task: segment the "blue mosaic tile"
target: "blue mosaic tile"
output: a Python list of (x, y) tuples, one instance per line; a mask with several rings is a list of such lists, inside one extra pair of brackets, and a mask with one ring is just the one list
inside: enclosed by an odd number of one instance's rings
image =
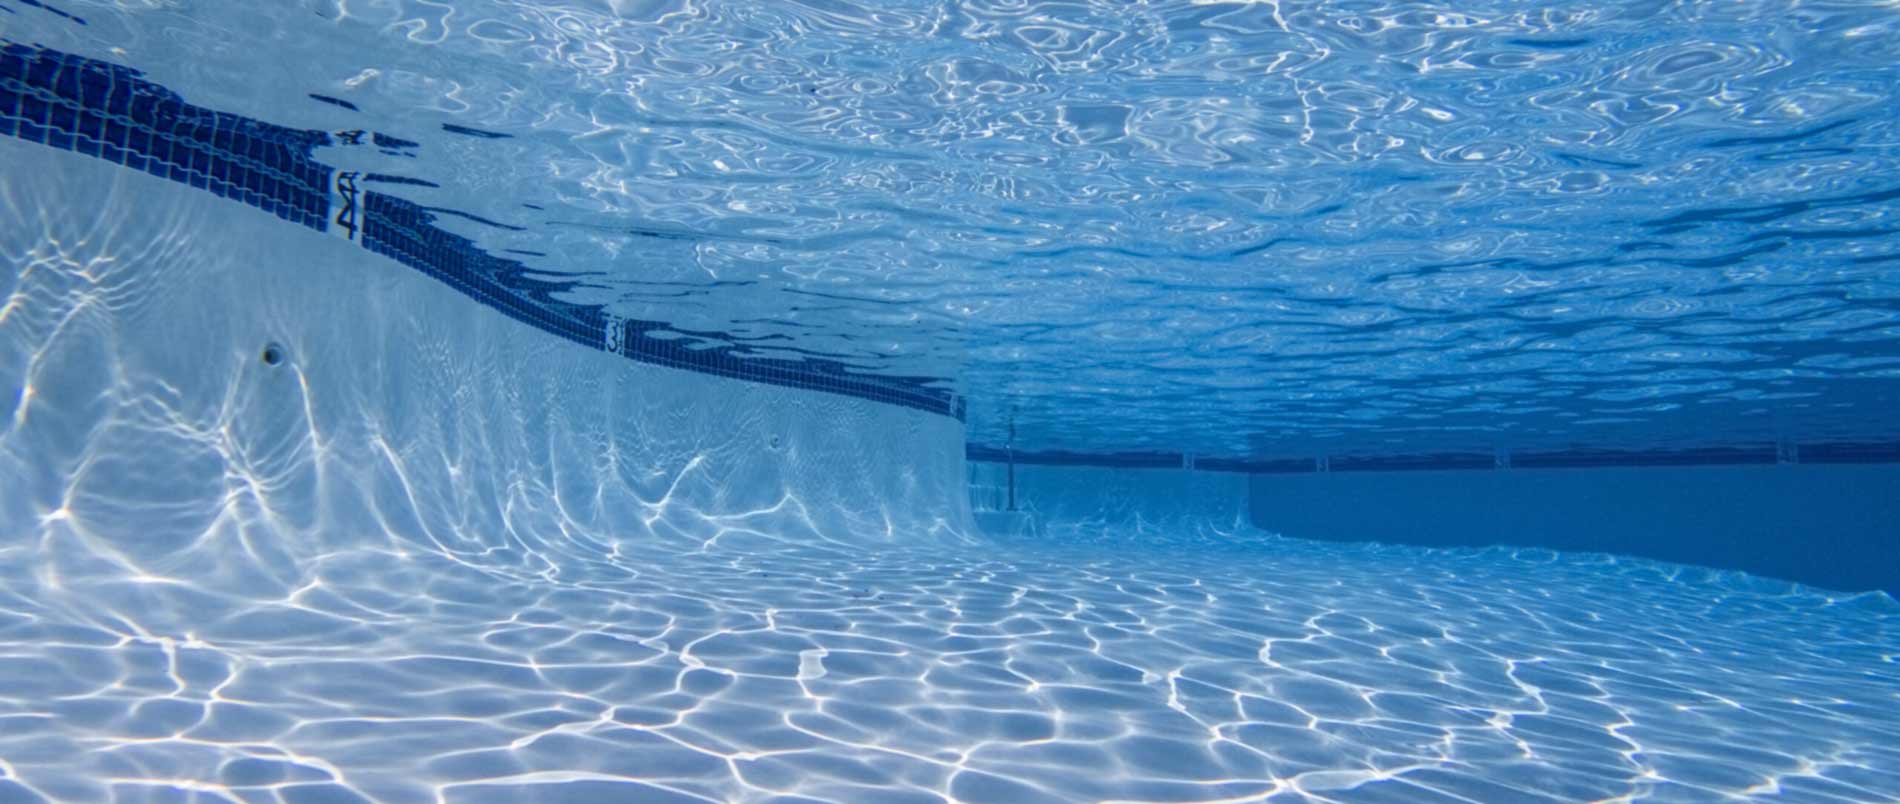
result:
[(1317, 465), (1315, 459), (1305, 458), (1273, 459), (1263, 460), (1223, 458), (1198, 458), (1195, 463), (1195, 468), (1205, 471), (1258, 474), (1310, 473), (1316, 471)]
[(1522, 453), (1511, 455), (1511, 467), (1517, 469), (1554, 468), (1582, 468), (1604, 466), (1678, 466), (1756, 464), (1775, 464), (1778, 460), (1778, 452), (1773, 444), (1756, 447), (1722, 447), (1682, 450), (1621, 451), (1607, 450), (1575, 450)]
[(1796, 460), (1802, 463), (1900, 463), (1900, 443), (1855, 443), (1808, 444), (1799, 446), (1795, 454)]
[(1452, 453), (1447, 454), (1357, 455), (1334, 456), (1328, 460), (1327, 471), (1390, 471), (1496, 469), (1498, 459), (1495, 454)]
[(128, 68), (35, 47), (0, 42), (0, 133), (109, 161), (198, 188), (263, 209), (289, 221), (322, 231), (329, 169), (310, 158), (315, 147), (329, 142), (327, 133), (286, 128), (192, 106), (169, 91), (141, 79)]
[(1090, 466), (1126, 468), (1181, 468), (1185, 466), (1186, 456), (1177, 452), (1134, 452), (1084, 453), (1061, 451), (1014, 451), (1007, 449), (972, 444), (966, 446), (966, 459), (974, 461), (1018, 464), (1023, 465)]
[(1204, 471), (1264, 474), (1328, 472), (1356, 472), (1567, 469), (1572, 468), (1758, 465), (1782, 463), (1900, 463), (1900, 442), (1824, 442), (1777, 447), (1773, 445), (1733, 446), (1675, 450), (1558, 450), (1505, 453), (1379, 454), (1273, 458), (1187, 457), (1175, 453), (1133, 452), (1090, 453), (1018, 451), (978, 444), (966, 445), (966, 459), (979, 462), (1048, 465), (1120, 467), (1181, 467)]

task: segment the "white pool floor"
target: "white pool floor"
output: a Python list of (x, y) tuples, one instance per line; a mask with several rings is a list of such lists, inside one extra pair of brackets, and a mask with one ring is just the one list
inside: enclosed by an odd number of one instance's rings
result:
[(1748, 578), (1603, 557), (1338, 546), (1238, 533), (1222, 548), (1200, 539), (1100, 539), (1070, 547), (1008, 543), (960, 549), (842, 551), (767, 538), (780, 516), (722, 523), (722, 539), (699, 551), (648, 550), (560, 537), (591, 550), (522, 546), (469, 556), (422, 549), (345, 550), (321, 557), (300, 589), (267, 596), (125, 572), (65, 522), (46, 522), (32, 562), (16, 544), (0, 570), (0, 800), (483, 801), (1462, 801), (1709, 800), (1736, 794), (1829, 802), (1900, 798), (1900, 607), (1881, 595), (1841, 598)]

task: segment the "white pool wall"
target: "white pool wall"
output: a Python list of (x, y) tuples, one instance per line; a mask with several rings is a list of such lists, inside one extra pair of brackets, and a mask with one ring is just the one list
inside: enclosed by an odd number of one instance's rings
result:
[[(563, 532), (687, 544), (718, 530), (665, 524), (672, 513), (738, 517), (753, 511), (793, 512), (810, 527), (784, 538), (858, 540), (867, 532), (893, 543), (959, 542), (970, 533), (961, 424), (951, 418), (846, 397), (751, 383), (642, 364), (570, 343), (517, 323), (426, 276), (336, 237), (297, 227), (245, 206), (96, 160), (5, 139), (0, 156), (9, 176), (0, 186), (0, 295), (0, 517), (7, 525), (0, 546), (16, 550), (58, 528), (98, 542), (145, 573), (193, 565), (199, 573), (289, 572), (295, 558), (365, 540), (439, 546), (453, 552), (519, 549), (523, 543), (556, 544)], [(284, 363), (266, 366), (260, 352), (271, 342), (282, 346)], [(227, 536), (249, 545), (239, 551), (213, 549)]]
[[(1071, 532), (1063, 538), (1094, 535), (1127, 539), (1131, 533), (1216, 533), (1250, 529), (1247, 475), (1153, 467), (1114, 467), (1020, 464), (1015, 467), (1016, 508), (1040, 527), (1054, 525)], [(972, 484), (977, 504), (984, 509), (1007, 508), (1008, 466), (1004, 463), (985, 461), (972, 463)]]

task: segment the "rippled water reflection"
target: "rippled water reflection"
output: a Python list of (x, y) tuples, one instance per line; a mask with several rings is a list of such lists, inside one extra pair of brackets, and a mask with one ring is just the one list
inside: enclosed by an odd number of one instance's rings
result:
[[(626, 314), (848, 356), (868, 369), (956, 378), (972, 397), (973, 439), (1034, 447), (1184, 449), (1208, 454), (1681, 443), (1893, 437), (1899, 360), (1895, 281), (1900, 14), (1868, 3), (1597, 4), (1536, 9), (1519, 4), (1029, 3), (424, 2), (308, 0), (300, 11), (217, 2), (183, 12), (130, 3), (86, 4), (89, 28), (42, 23), (50, 44), (119, 56), (204, 104), (312, 127), (370, 126), (425, 143), (421, 159), (350, 154), (350, 166), (414, 174), (445, 186), (410, 195), (525, 229), (466, 228), (486, 244), (547, 254), (534, 267), (581, 280), (576, 296), (615, 302)], [(444, 133), (443, 122), (514, 135), (479, 141)], [(357, 115), (304, 98), (310, 91), (351, 101)], [(281, 55), (281, 65), (257, 65), (259, 47)]]
[[(10, 570), (1, 621), (0, 794), (31, 800), (151, 799), (169, 788), (256, 800), (519, 801), (1457, 801), (1708, 800), (1724, 795), (1785, 795), (1801, 801), (1874, 801), (1900, 796), (1896, 606), (1881, 595), (1845, 600), (1749, 579), (1604, 558), (1339, 547), (1228, 534), (1188, 552), (1153, 553), (1130, 532), (1116, 553), (1015, 546), (1002, 559), (918, 549), (869, 555), (810, 547), (564, 558), (540, 573), (418, 551), (346, 550), (311, 565), (301, 588), (258, 600), (155, 578), (92, 577), (62, 591)], [(65, 524), (43, 531), (64, 559), (84, 560)], [(213, 598), (227, 614), (186, 624), (167, 613), (199, 611)]]

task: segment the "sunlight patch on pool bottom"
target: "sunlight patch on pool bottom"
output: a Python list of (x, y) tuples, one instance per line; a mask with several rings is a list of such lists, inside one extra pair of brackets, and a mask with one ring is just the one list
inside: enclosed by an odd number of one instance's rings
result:
[[(516, 569), (426, 551), (342, 550), (322, 557), (305, 586), (284, 598), (244, 600), (166, 580), (100, 576), (64, 586), (31, 582), (11, 557), (0, 612), (0, 798), (169, 800), (190, 789), (242, 800), (524, 801), (1230, 801), (1276, 796), (1342, 801), (1708, 799), (1721, 794), (1791, 794), (1806, 800), (1867, 800), (1900, 796), (1900, 608), (1881, 595), (1842, 599), (1740, 576), (1601, 557), (1340, 546), (1244, 535), (1194, 550), (1014, 545), (992, 550), (653, 550)], [(49, 566), (76, 563), (86, 540), (58, 520), (41, 532)], [(228, 612), (187, 627), (179, 612)]]

